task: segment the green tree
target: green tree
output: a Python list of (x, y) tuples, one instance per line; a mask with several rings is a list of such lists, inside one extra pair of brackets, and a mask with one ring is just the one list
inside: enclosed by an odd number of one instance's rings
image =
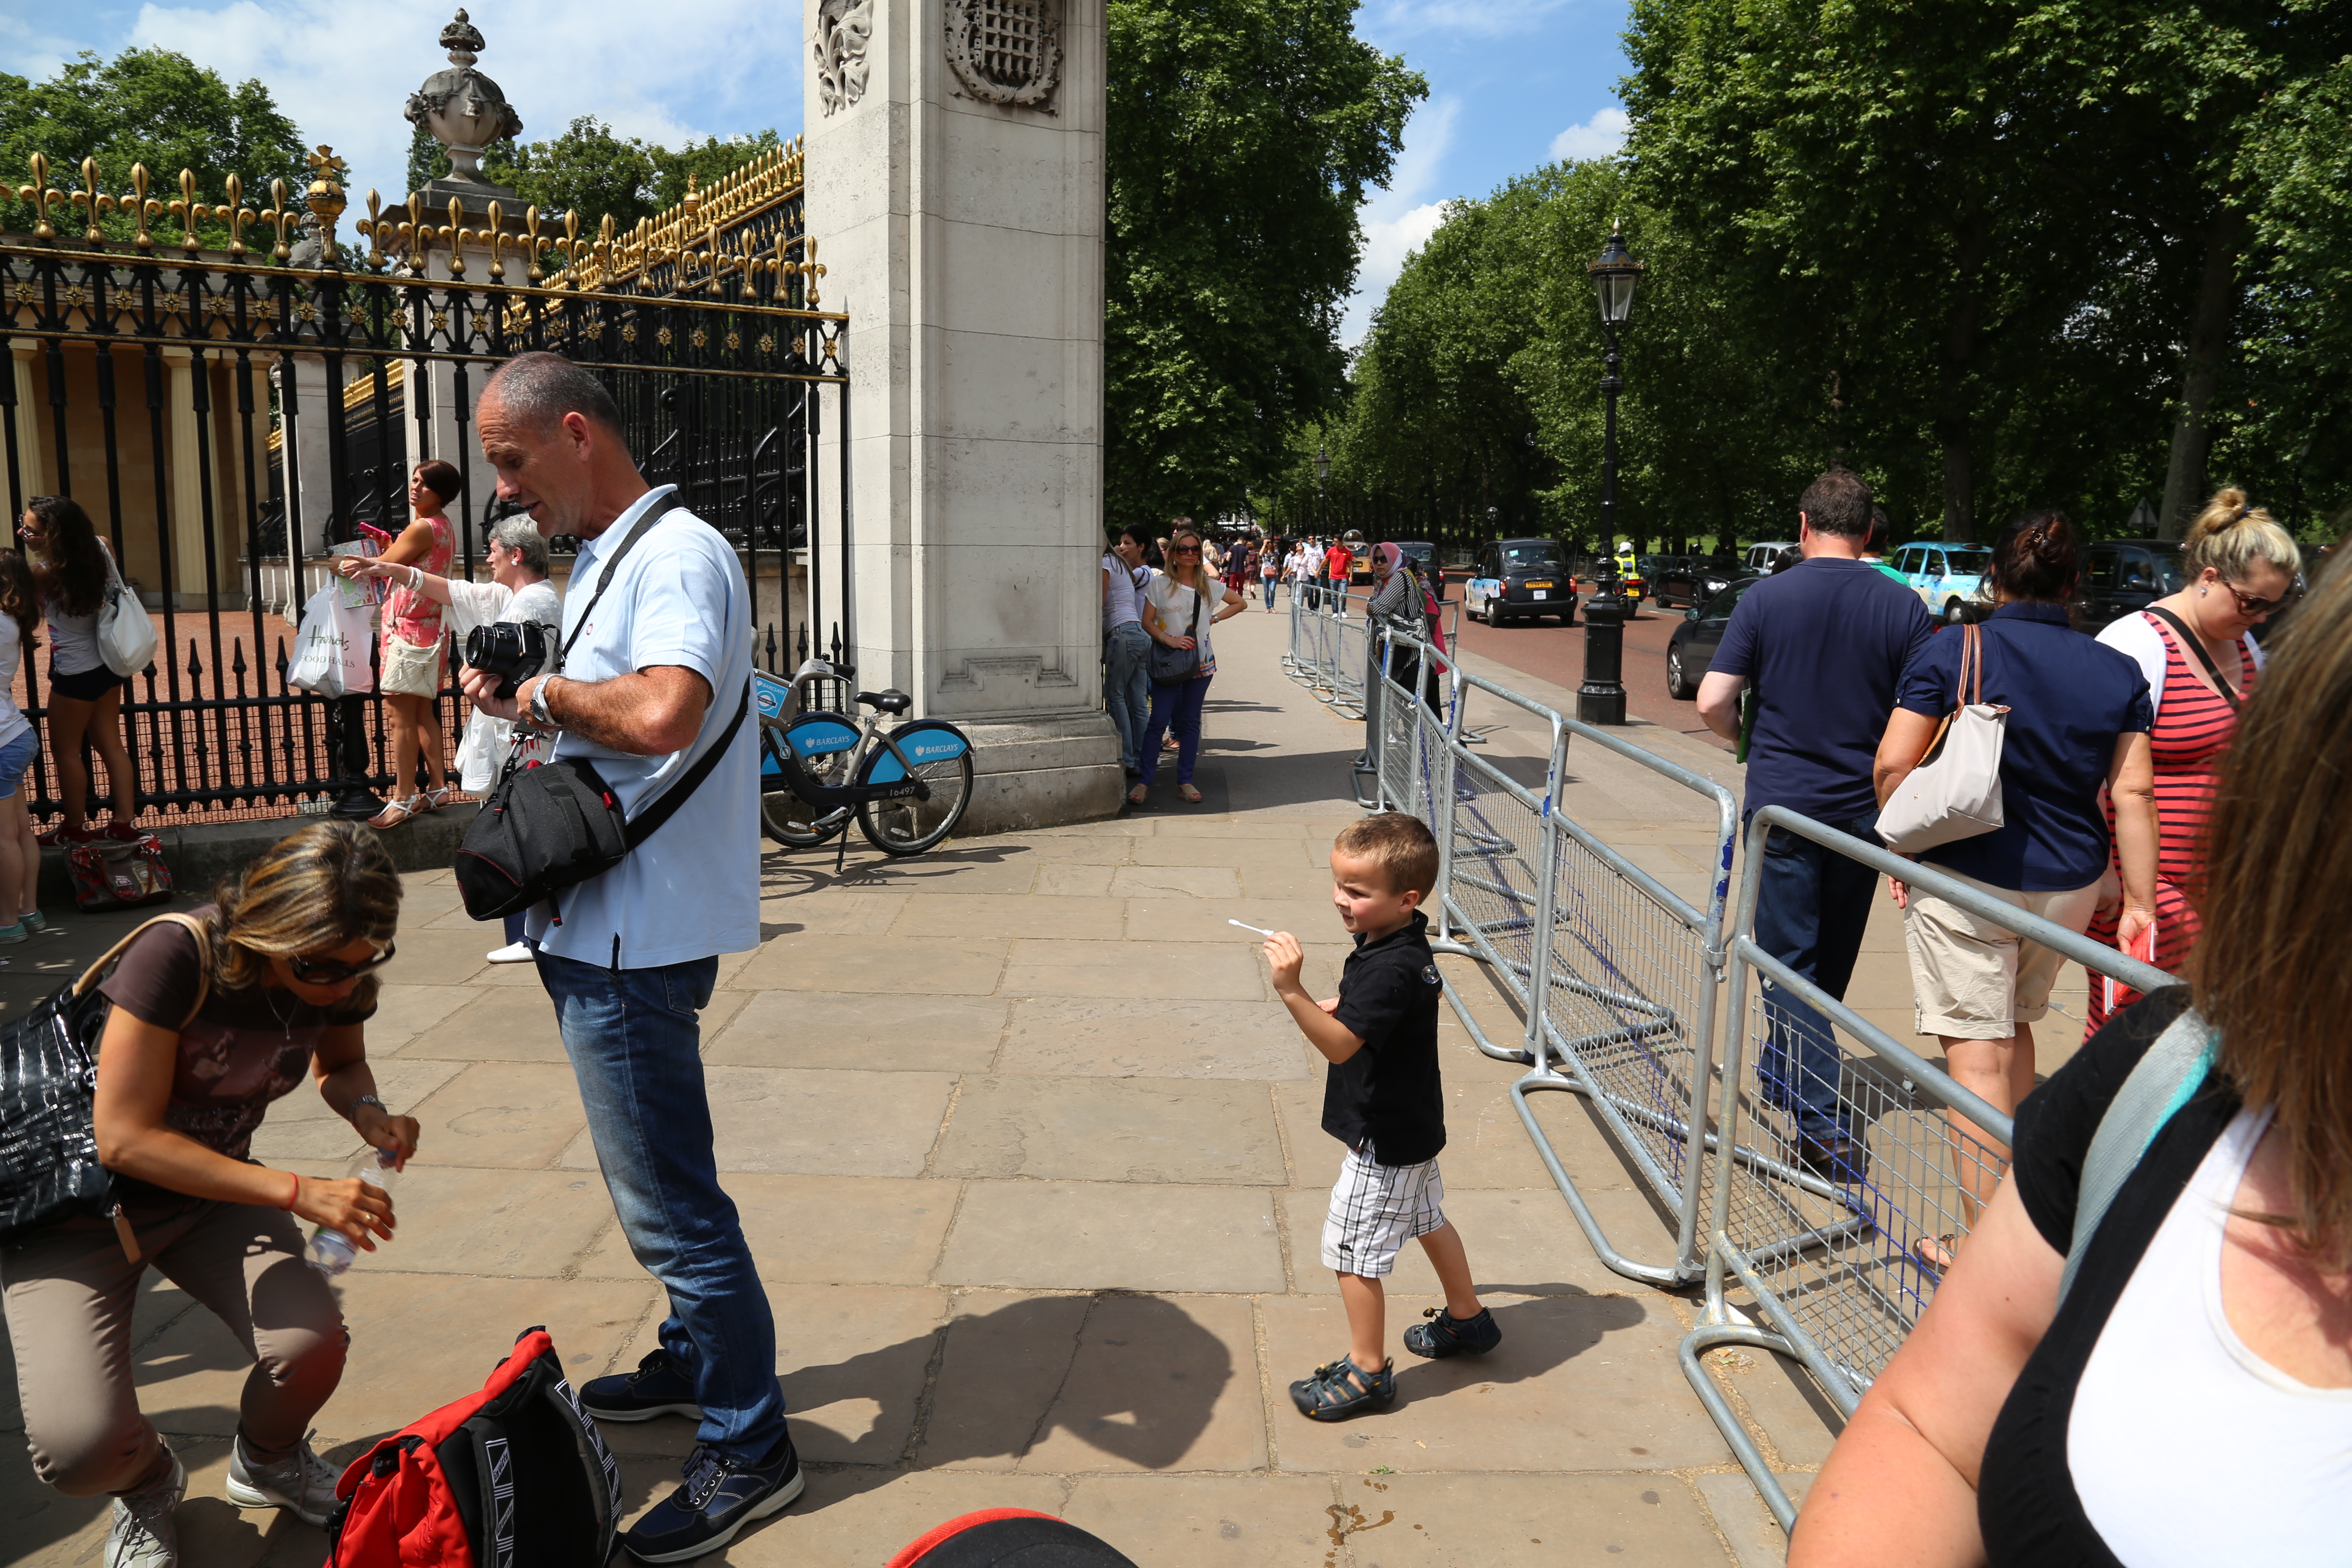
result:
[(1343, 395), (1345, 359), (1336, 341), (1339, 314), (1356, 277), (1360, 234), (1357, 216), (1367, 191), (1387, 182), (1412, 102), (1427, 94), (1423, 79), (1354, 37), (1355, 0), (1112, 0), (1108, 10), (1108, 223), (1105, 265), (1106, 519), (1155, 524), (1178, 512), (1207, 518), (1244, 508), (1250, 491), (1286, 467), (1293, 427), (1335, 410)]
[(707, 192), (715, 183), (761, 154), (781, 147), (781, 137), (772, 127), (751, 135), (722, 139), (712, 135), (697, 143), (690, 139), (676, 150), (656, 146), (649, 149), (654, 167), (653, 190), (656, 211), (666, 210), (685, 199), (689, 174), (698, 187)]
[(514, 145), (510, 161), (484, 157), (482, 171), (494, 183), (512, 188), (560, 232), (564, 214), (578, 213), (582, 237), (594, 238), (602, 218), (609, 214), (622, 232), (659, 210), (655, 189), (656, 149), (639, 139), (616, 136), (609, 125), (589, 115), (574, 119), (562, 134), (545, 141)]
[[(258, 79), (232, 86), (215, 72), (162, 48), (131, 48), (109, 60), (85, 51), (42, 83), (0, 73), (0, 168), (14, 172), (1, 187), (13, 198), (16, 183), (29, 178), (29, 157), (37, 152), (47, 157), (51, 187), (69, 193), (81, 188), (81, 160), (95, 159), (99, 191), (120, 197), (130, 195), (133, 164), (143, 164), (149, 174), (151, 199), (175, 200), (183, 169), (195, 174), (198, 202), (215, 205), (226, 200), (227, 174), (239, 175), (244, 203), (257, 209), (269, 205), (271, 179), (283, 178), (294, 201), (310, 178), (303, 139)], [(80, 209), (52, 207), (52, 221), (61, 232), (79, 235), (87, 222)], [(127, 215), (105, 216), (100, 226), (111, 239), (128, 239), (133, 227)], [(207, 247), (226, 245), (227, 226), (207, 220), (197, 230)], [(179, 220), (166, 216), (150, 221), (152, 233), (177, 237)]]

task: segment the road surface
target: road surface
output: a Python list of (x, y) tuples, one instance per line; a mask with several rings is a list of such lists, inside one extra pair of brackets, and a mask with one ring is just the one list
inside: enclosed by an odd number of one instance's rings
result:
[[(1715, 737), (1699, 719), (1695, 701), (1678, 701), (1666, 695), (1665, 663), (1668, 638), (1684, 616), (1680, 609), (1663, 610), (1646, 599), (1623, 630), (1622, 675), (1629, 715), (1686, 733), (1730, 751), (1730, 743)], [(1549, 619), (1494, 628), (1464, 618), (1459, 627), (1465, 649), (1572, 690), (1582, 681), (1586, 628), (1580, 608), (1575, 626), (1564, 628)], [(1448, 597), (1458, 596), (1460, 589), (1450, 585)]]

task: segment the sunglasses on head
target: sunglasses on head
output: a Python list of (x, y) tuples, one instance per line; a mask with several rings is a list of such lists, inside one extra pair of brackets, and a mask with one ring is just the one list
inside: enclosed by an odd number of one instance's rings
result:
[(2297, 601), (2302, 595), (2301, 588), (2293, 585), (2277, 599), (2259, 598), (2245, 592), (2223, 579), (2221, 585), (2231, 593), (2237, 602), (2242, 614), (2251, 617), (2273, 614)]
[(390, 961), (395, 954), (395, 944), (389, 942), (371, 958), (357, 964), (347, 964), (337, 962), (314, 960), (299, 955), (289, 955), (287, 960), (289, 969), (296, 978), (307, 984), (318, 985), (336, 984), (358, 976)]

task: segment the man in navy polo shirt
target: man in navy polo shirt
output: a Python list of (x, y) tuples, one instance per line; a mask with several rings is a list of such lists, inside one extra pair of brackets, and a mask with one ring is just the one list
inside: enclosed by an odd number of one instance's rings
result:
[[(1872, 523), (1872, 492), (1859, 475), (1835, 469), (1815, 480), (1800, 499), (1800, 563), (1757, 584), (1739, 601), (1699, 690), (1698, 710), (1716, 733), (1737, 740), (1740, 692), (1752, 684), (1758, 694), (1748, 762), (1746, 812), (1777, 804), (1874, 845), (1877, 811), (1872, 768), (1905, 666), (1936, 628), (1918, 596), (1861, 559)], [(1759, 945), (1842, 1000), (1859, 951), (1875, 887), (1875, 874), (1864, 865), (1776, 827), (1766, 845), (1756, 925)], [(1859, 1182), (1867, 1156), (1837, 1091), (1842, 1058), (1830, 1025), (1815, 1008), (1766, 983), (1769, 1039), (1758, 1066), (1767, 1094), (1798, 1117), (1800, 1163), (1833, 1182)]]

